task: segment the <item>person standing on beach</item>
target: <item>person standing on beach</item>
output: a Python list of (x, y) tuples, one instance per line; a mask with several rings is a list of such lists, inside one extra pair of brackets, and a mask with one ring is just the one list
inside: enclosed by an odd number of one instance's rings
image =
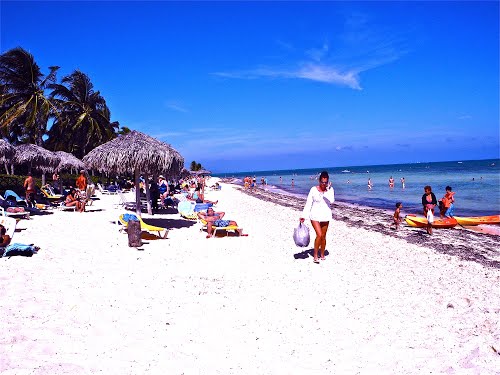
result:
[(389, 186), (390, 188), (394, 188), (394, 180), (392, 176), (389, 178)]
[(77, 188), (82, 192), (85, 192), (86, 190), (87, 184), (87, 180), (85, 176), (85, 171), (81, 169), (80, 174), (75, 183)]
[(397, 202), (396, 205), (396, 209), (393, 215), (393, 223), (391, 223), (390, 227), (391, 229), (393, 225), (395, 226), (395, 230), (398, 230), (400, 224), (402, 220), (401, 215), (400, 217), (401, 213), (402, 204), (401, 202)]
[(25, 190), (25, 196), (28, 202), (32, 205), (34, 204), (36, 189), (35, 181), (32, 176), (32, 172), (29, 172), (26, 179), (25, 180), (23, 185)]
[[(434, 216), (434, 209), (437, 204), (437, 200), (435, 195), (432, 191), (432, 187), (428, 185), (424, 187), (424, 193), (422, 197), (422, 201), (424, 216), (427, 217), (428, 213), (428, 211), (431, 211)], [(426, 229), (426, 230), (428, 234), (432, 234), (432, 223), (428, 223)]]
[(454, 198), (455, 192), (452, 192), (452, 188), (450, 186), (446, 186), (445, 190), (446, 192), (442, 199), (440, 201), (440, 206), (442, 206), (442, 209), (440, 211), (440, 217), (443, 218), (444, 216), (449, 217), (455, 216), (454, 215), (454, 203), (455, 199)]
[(303, 223), (306, 218), (310, 219), (313, 227), (316, 233), (316, 238), (314, 242), (314, 247), (313, 258), (314, 263), (319, 263), (318, 257), (318, 253), (320, 250), (321, 260), (325, 260), (326, 236), (330, 220), (332, 219), (332, 215), (331, 206), (335, 200), (334, 195), (334, 190), (331, 186), (331, 182), (329, 182), (329, 176), (327, 170), (320, 173), (319, 181), (319, 185), (311, 188), (307, 198), (306, 203), (299, 221)]

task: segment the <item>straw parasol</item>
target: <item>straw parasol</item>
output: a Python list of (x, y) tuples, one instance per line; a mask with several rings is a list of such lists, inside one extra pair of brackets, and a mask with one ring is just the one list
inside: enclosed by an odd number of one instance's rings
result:
[(15, 153), (15, 148), (8, 142), (2, 139), (0, 139), (0, 162), (2, 163), (6, 163), (10, 161), (13, 157)]
[[(171, 176), (179, 174), (184, 164), (184, 159), (176, 150), (169, 145), (145, 134), (137, 131), (132, 131), (95, 148), (86, 155), (83, 160), (87, 168), (120, 175), (130, 172), (135, 172), (136, 196), (136, 211), (140, 216), (140, 211), (139, 180), (140, 174), (144, 174), (147, 180), (147, 175), (152, 175), (165, 174)], [(148, 198), (148, 212), (151, 213), (150, 203)], [(149, 194), (149, 187), (146, 183), (146, 193)]]
[(15, 147), (15, 154), (13, 158), (13, 164), (28, 164), (29, 172), (33, 168), (40, 170), (44, 173), (47, 172), (52, 171), (56, 168), (59, 163), (60, 159), (56, 154), (39, 146), (32, 144), (22, 144)]
[(84, 162), (76, 157), (72, 154), (64, 151), (56, 151), (55, 153), (60, 159), (60, 161), (57, 167), (57, 170), (68, 170), (66, 169), (72, 170), (70, 169), (80, 170), (85, 168), (85, 166)]
[(201, 170), (195, 171), (191, 171), (191, 174), (199, 176), (200, 175), (208, 175), (212, 174), (212, 172), (208, 170), (202, 169)]

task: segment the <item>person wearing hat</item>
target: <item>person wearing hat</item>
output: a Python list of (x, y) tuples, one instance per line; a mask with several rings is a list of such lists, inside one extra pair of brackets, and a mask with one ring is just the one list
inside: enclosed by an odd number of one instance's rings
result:
[(85, 192), (87, 187), (87, 181), (84, 170), (81, 170), (80, 172), (80, 176), (76, 179), (76, 183), (75, 181), (76, 186), (80, 191)]
[(158, 188), (160, 195), (160, 201), (163, 208), (164, 204), (164, 200), (168, 197), (169, 193), (169, 189), (168, 184), (164, 176), (162, 175), (160, 175), (158, 181)]

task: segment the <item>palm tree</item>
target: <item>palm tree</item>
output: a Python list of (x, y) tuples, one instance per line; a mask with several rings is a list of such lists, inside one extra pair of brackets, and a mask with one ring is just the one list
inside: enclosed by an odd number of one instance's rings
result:
[(127, 127), (124, 126), (120, 128), (118, 132), (118, 135), (125, 135), (131, 132), (131, 129)]
[(43, 142), (43, 136), (46, 132), (49, 115), (54, 108), (49, 98), (45, 95), (45, 91), (56, 79), (56, 73), (59, 67), (55, 66), (49, 67), (50, 72), (45, 78), (31, 53), (19, 47), (10, 50), (0, 55), (0, 126), (2, 133), (11, 143), (16, 144), (30, 142), (41, 146)]
[(119, 123), (110, 121), (111, 114), (105, 100), (98, 91), (94, 91), (93, 85), (88, 76), (78, 70), (62, 78), (61, 83), (49, 85), (52, 90), (51, 96), (60, 114), (54, 118), (54, 122), (48, 133), (47, 146), (55, 150), (61, 150), (72, 153), (81, 158), (90, 150), (116, 137), (116, 133), (119, 128)]
[(202, 167), (201, 163), (197, 163), (196, 161), (192, 161), (190, 164), (190, 170), (193, 171), (198, 171), (202, 169)]

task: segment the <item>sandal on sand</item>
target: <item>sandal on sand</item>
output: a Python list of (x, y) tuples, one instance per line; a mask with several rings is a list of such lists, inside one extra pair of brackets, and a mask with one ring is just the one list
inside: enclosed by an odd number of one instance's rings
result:
[(314, 259), (313, 262), (317, 264), (319, 264), (320, 263), (318, 259)]
[(326, 258), (325, 257), (321, 257), (320, 260), (324, 261)]
[(247, 234), (240, 234), (240, 236), (244, 236), (245, 237), (249, 235)]
[(211, 235), (207, 235), (206, 237), (207, 239), (213, 237)]

